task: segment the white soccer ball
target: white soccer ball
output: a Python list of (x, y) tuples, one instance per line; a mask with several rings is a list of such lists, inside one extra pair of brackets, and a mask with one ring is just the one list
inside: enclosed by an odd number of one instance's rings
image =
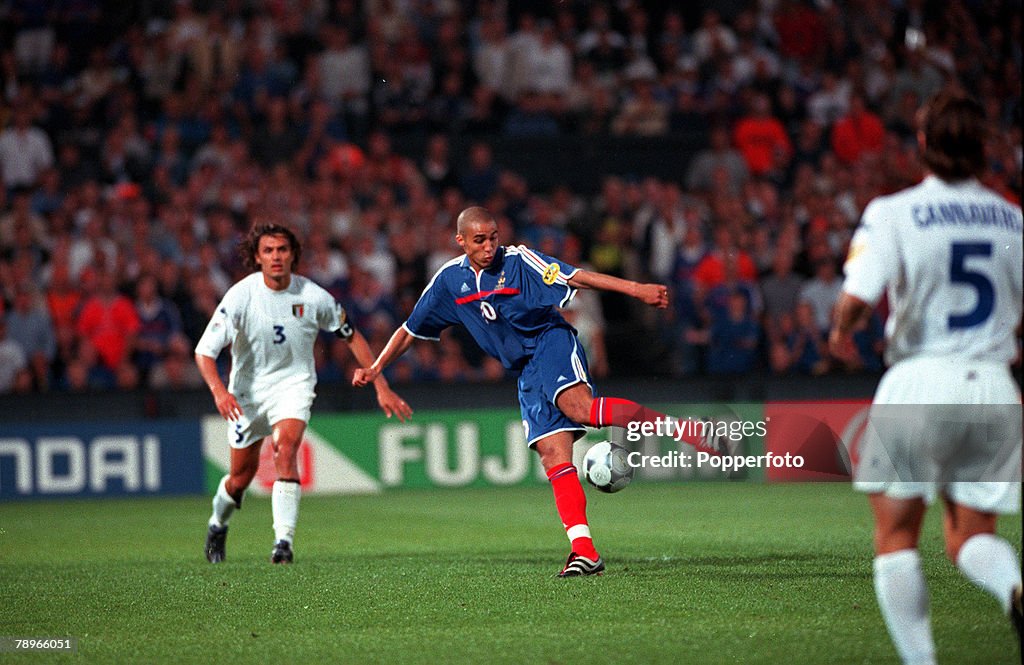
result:
[(599, 490), (608, 493), (618, 492), (624, 488), (631, 482), (635, 468), (629, 465), (627, 460), (628, 452), (625, 448), (608, 441), (603, 441), (591, 447), (586, 453), (583, 462), (584, 475), (587, 481)]

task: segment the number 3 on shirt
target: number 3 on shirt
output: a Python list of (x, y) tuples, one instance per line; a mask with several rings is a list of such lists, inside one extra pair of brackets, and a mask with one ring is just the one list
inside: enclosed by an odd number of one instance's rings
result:
[(274, 336), (273, 344), (280, 344), (286, 342), (286, 337), (284, 333), (284, 326), (280, 325), (273, 325), (275, 337)]
[(953, 284), (962, 284), (972, 287), (977, 293), (976, 304), (971, 311), (961, 314), (950, 314), (948, 318), (948, 329), (968, 328), (982, 324), (992, 313), (994, 309), (995, 291), (992, 283), (988, 276), (980, 271), (967, 269), (966, 262), (969, 257), (992, 257), (992, 244), (988, 242), (977, 243), (953, 243), (951, 247), (950, 277)]

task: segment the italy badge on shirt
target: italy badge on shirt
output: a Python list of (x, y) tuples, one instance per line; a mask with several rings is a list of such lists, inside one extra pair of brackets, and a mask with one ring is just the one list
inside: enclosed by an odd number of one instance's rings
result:
[(302, 318), (304, 311), (304, 304), (300, 303), (292, 304), (292, 311), (293, 315), (297, 318)]

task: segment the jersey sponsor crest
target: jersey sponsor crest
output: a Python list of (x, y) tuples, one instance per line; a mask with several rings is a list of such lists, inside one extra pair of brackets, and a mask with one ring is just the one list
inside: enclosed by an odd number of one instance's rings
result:
[(304, 313), (304, 303), (296, 303), (292, 305), (292, 314), (297, 318), (302, 318)]
[(556, 263), (553, 262), (548, 265), (543, 274), (542, 279), (543, 283), (548, 286), (553, 285), (560, 273), (560, 266)]

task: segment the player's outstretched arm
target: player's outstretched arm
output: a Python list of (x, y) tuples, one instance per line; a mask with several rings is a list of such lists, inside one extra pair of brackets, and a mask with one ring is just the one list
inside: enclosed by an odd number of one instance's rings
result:
[(635, 298), (649, 305), (662, 309), (667, 308), (669, 303), (668, 290), (664, 285), (648, 283), (640, 283), (604, 274), (580, 269), (567, 282), (572, 288), (593, 289), (618, 292)]
[(853, 333), (871, 316), (872, 306), (859, 298), (848, 293), (842, 291), (833, 311), (833, 324), (829, 337), (829, 351), (835, 357), (843, 360), (856, 356), (857, 352), (853, 342)]
[(235, 397), (227, 389), (220, 378), (216, 365), (216, 360), (211, 357), (197, 353), (195, 357), (198, 368), (203, 379), (210, 390), (219, 413), (227, 420), (233, 421), (244, 414)]
[(362, 387), (377, 379), (383, 369), (400, 356), (408, 349), (414, 339), (404, 326), (397, 329), (377, 359), (371, 364), (355, 370), (352, 383), (357, 387)]
[[(378, 404), (388, 418), (394, 415), (403, 422), (412, 415), (412, 410), (405, 400), (392, 390), (384, 376), (379, 374), (373, 380), (376, 391)], [(347, 340), (350, 345), (350, 349), (357, 361), (362, 367), (371, 366), (374, 362), (374, 356), (364, 336), (356, 330), (353, 335)], [(361, 368), (355, 371), (360, 372)]]

